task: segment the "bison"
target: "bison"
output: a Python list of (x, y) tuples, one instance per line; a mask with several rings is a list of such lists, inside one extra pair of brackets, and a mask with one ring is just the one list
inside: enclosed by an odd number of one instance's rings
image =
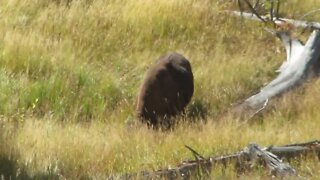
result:
[(149, 69), (141, 87), (138, 97), (137, 108), (137, 117), (143, 122), (147, 123), (149, 127), (157, 128), (160, 127), (170, 127), (172, 124), (171, 117), (173, 117), (180, 113), (184, 112), (185, 107), (190, 101), (194, 91), (193, 75), (190, 63), (185, 57), (177, 53), (170, 53), (161, 57), (160, 57), (150, 69)]

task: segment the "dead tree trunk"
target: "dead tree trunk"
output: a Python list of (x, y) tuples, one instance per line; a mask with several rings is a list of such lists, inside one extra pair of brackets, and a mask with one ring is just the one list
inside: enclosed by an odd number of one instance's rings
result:
[(314, 70), (319, 70), (320, 67), (318, 66), (319, 62), (320, 52), (320, 30), (314, 30), (310, 36), (306, 44), (302, 45), (298, 40), (290, 38), (287, 32), (277, 32), (276, 34), (280, 39), (284, 45), (286, 49), (287, 55), (287, 60), (283, 62), (283, 63), (277, 71), (281, 73), (273, 80), (268, 84), (262, 88), (261, 88), (260, 92), (248, 98), (234, 109), (239, 113), (245, 113), (247, 117), (252, 117), (266, 107), (267, 104), (270, 98), (280, 95), (305, 81), (309, 76), (311, 74), (315, 73)]
[(249, 119), (265, 108), (271, 98), (282, 94), (301, 84), (312, 74), (318, 74), (320, 71), (320, 23), (314, 22), (299, 21), (290, 19), (278, 18), (268, 19), (268, 16), (261, 16), (257, 14), (232, 11), (227, 11), (229, 14), (243, 17), (249, 19), (266, 22), (271, 22), (278, 26), (285, 24), (289, 24), (295, 27), (318, 29), (313, 31), (304, 46), (299, 40), (291, 38), (288, 31), (279, 31), (275, 32), (268, 30), (270, 32), (276, 35), (282, 42), (286, 50), (287, 58), (276, 72), (280, 73), (277, 77), (261, 89), (260, 92), (248, 98), (243, 102), (235, 106), (231, 109), (231, 113), (245, 120)]

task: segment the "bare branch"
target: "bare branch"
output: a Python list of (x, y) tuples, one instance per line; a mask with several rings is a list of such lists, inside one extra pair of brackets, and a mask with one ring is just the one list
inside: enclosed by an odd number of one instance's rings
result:
[(244, 0), (253, 14), (259, 19), (263, 22), (266, 23), (268, 22), (258, 14), (260, 13), (257, 13), (257, 12), (248, 0)]
[(185, 145), (186, 148), (192, 152), (194, 156), (197, 160), (204, 159), (205, 159), (205, 158), (193, 149), (189, 146), (187, 145)]
[[(307, 28), (316, 29), (320, 29), (320, 23), (318, 22), (312, 22), (297, 20), (284, 18), (280, 18), (278, 19), (273, 19), (274, 23), (278, 24), (276, 25), (282, 25), (280, 24), (287, 23), (292, 24), (293, 27), (300, 28)], [(243, 12), (241, 13), (237, 11), (225, 11), (228, 13), (232, 15), (243, 17), (247, 19), (255, 20), (257, 21), (261, 21), (260, 18), (265, 19), (264, 20), (265, 23), (268, 19), (268, 17), (266, 16), (259, 16), (261, 17), (259, 18), (255, 16), (251, 13)]]
[(308, 16), (315, 13), (320, 12), (320, 9), (316, 9), (316, 10), (311, 11), (307, 13), (300, 17), (302, 18), (299, 19), (303, 19)]
[(260, 1), (261, 0), (257, 0), (254, 6), (252, 7), (256, 10), (258, 8)]
[(236, 1), (238, 2), (238, 5), (241, 15), (243, 11), (244, 11), (241, 3), (241, 0)]
[(274, 1), (273, 0), (269, 0), (271, 1), (270, 4), (271, 2), (270, 13), (270, 20), (272, 21), (274, 18), (274, 13), (273, 15), (274, 11)]
[(280, 4), (280, 0), (277, 0), (277, 4), (276, 13), (276, 20), (280, 19), (279, 18), (279, 14)]

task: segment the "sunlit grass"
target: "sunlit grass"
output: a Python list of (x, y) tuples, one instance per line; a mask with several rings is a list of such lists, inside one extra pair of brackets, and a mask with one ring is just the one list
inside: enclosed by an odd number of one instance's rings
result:
[(312, 117), (296, 118), (286, 121), (287, 117), (279, 115), (275, 115), (275, 117), (266, 118), (263, 124), (242, 125), (242, 124), (234, 121), (215, 123), (211, 123), (196, 125), (192, 124), (179, 126), (174, 132), (155, 132), (144, 127), (127, 129), (128, 127), (112, 123), (104, 123), (100, 122), (73, 124), (62, 124), (47, 120), (27, 119), (20, 126), (18, 132), (14, 133), (14, 140), (11, 145), (18, 151), (20, 161), (27, 163), (27, 169), (30, 174), (47, 171), (48, 167), (52, 167), (55, 163), (57, 173), (62, 173), (69, 176), (80, 176), (101, 174), (115, 174), (123, 172), (136, 172), (142, 170), (151, 170), (169, 166), (173, 166), (186, 159), (192, 159), (192, 154), (183, 145), (189, 145), (205, 156), (216, 156), (231, 153), (240, 150), (250, 142), (255, 142), (261, 145), (268, 145), (273, 144), (278, 145), (305, 141), (319, 138), (318, 126), (320, 113), (316, 113)]
[[(270, 102), (270, 106), (263, 115), (245, 124), (229, 118), (217, 118), (233, 104), (242, 100), (255, 92), (262, 86), (276, 76), (275, 70), (285, 58), (283, 49), (278, 41), (262, 29), (259, 23), (246, 22), (224, 15), (223, 10), (236, 5), (228, 3), (219, 3), (215, 0), (203, 0), (199, 1), (187, 0), (95, 0), (65, 0), (38, 1), (28, 0), (6, 0), (0, 2), (0, 171), (3, 163), (11, 162), (7, 166), (16, 176), (38, 178), (55, 177), (77, 179), (83, 177), (103, 179), (112, 174), (137, 172), (143, 170), (155, 170), (163, 167), (174, 166), (183, 160), (193, 158), (191, 153), (183, 145), (189, 145), (205, 156), (212, 156), (231, 153), (240, 150), (250, 142), (256, 142), (264, 146), (273, 144), (278, 145), (312, 140), (320, 137), (319, 125), (320, 115), (318, 109), (320, 80), (311, 80), (302, 87)], [(150, 130), (142, 125), (130, 126), (135, 121), (134, 112), (138, 90), (147, 69), (156, 58), (170, 51), (176, 51), (186, 56), (192, 64), (195, 83), (195, 92), (185, 120), (202, 121), (194, 123), (180, 123), (173, 131), (161, 132)], [(283, 6), (284, 13), (290, 17), (297, 17), (314, 8), (316, 0), (307, 1), (287, 1)], [(304, 162), (309, 168), (298, 167), (306, 177), (319, 176), (319, 163)], [(224, 173), (218, 170), (212, 175), (218, 178), (236, 178), (232, 168)], [(243, 177), (266, 177), (267, 173), (254, 172)]]

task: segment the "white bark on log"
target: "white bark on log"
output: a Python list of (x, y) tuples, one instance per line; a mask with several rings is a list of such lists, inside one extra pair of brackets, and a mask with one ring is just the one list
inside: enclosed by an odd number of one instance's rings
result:
[(278, 36), (282, 41), (286, 48), (287, 54), (287, 59), (279, 69), (280, 73), (274, 80), (261, 89), (259, 93), (252, 96), (245, 100), (244, 105), (247, 105), (251, 108), (256, 110), (255, 113), (256, 113), (265, 107), (267, 102), (268, 102), (269, 98), (276, 96), (288, 90), (292, 87), (296, 85), (300, 82), (305, 79), (308, 73), (309, 67), (316, 63), (319, 59), (320, 55), (320, 34), (319, 30), (314, 30), (310, 36), (307, 42), (304, 46), (296, 40), (292, 40), (285, 32), (279, 32)]
[(262, 159), (266, 164), (271, 171), (271, 172), (277, 176), (283, 177), (286, 176), (296, 176), (296, 170), (293, 168), (288, 164), (282, 162), (282, 160), (272, 153), (266, 150), (266, 148), (263, 148), (259, 147), (259, 145), (252, 143), (254, 144), (249, 144), (247, 148), (245, 148), (243, 152), (247, 154), (248, 157), (250, 157), (250, 161), (256, 161), (260, 159)]
[[(265, 108), (270, 98), (277, 96), (291, 89), (295, 86), (299, 85), (311, 74), (320, 74), (320, 23), (316, 22), (311, 22), (282, 18), (275, 18), (271, 20), (276, 24), (281, 26), (283, 24), (290, 24), (295, 27), (304, 28), (310, 28), (315, 29), (310, 36), (305, 46), (299, 40), (293, 39), (285, 32), (277, 32), (276, 35), (280, 38), (286, 49), (287, 59), (276, 72), (281, 72), (276, 78), (260, 90), (260, 92), (246, 99), (244, 102), (234, 106), (231, 110), (231, 114), (235, 115), (241, 119), (247, 120), (249, 119)], [(252, 13), (233, 11), (225, 11), (229, 14), (247, 19), (259, 21), (262, 19), (266, 22), (271, 22), (270, 17), (266, 16), (260, 16), (260, 19)]]

